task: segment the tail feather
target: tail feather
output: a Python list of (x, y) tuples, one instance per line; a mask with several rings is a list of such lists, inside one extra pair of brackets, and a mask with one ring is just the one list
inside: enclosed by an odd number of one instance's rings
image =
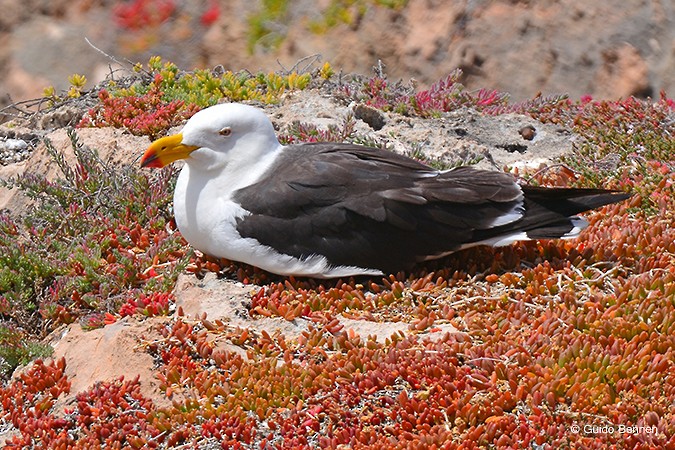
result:
[(523, 186), (522, 188), (526, 201), (538, 204), (549, 210), (568, 217), (606, 205), (622, 201), (632, 196), (624, 192), (608, 190), (598, 189), (566, 188), (548, 188), (529, 186)]
[(577, 237), (588, 224), (583, 218), (576, 215), (609, 204), (622, 201), (630, 197), (628, 193), (598, 189), (589, 189), (547, 188), (527, 186), (523, 186), (524, 202), (524, 214), (521, 220), (503, 226), (476, 232), (474, 242), (497, 246), (508, 245), (518, 240), (529, 239), (567, 239)]

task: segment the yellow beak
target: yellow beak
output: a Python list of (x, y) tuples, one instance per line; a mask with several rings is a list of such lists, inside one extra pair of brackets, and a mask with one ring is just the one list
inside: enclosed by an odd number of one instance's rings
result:
[(200, 147), (182, 144), (183, 135), (180, 133), (175, 135), (165, 137), (158, 139), (151, 143), (141, 159), (141, 167), (161, 168), (177, 160), (184, 159), (188, 157), (191, 152)]

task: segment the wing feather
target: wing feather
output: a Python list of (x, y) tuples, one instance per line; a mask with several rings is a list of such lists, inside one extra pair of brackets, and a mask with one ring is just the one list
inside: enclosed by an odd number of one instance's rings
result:
[(318, 143), (288, 146), (273, 169), (257, 183), (235, 192), (234, 199), (252, 213), (240, 219), (237, 226), (241, 236), (255, 238), (260, 242), (297, 257), (306, 257), (317, 253), (327, 257), (332, 264), (379, 268), (386, 271), (407, 267), (432, 255), (450, 252), (473, 240), (475, 230), (486, 230), (498, 224), (502, 226), (520, 219), (523, 200), (522, 192), (510, 174), (461, 167), (447, 171), (439, 171), (406, 157), (387, 151), (349, 144)]

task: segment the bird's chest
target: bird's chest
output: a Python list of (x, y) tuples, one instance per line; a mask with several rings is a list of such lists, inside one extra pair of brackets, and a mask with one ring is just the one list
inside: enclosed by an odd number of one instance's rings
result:
[(174, 212), (178, 228), (185, 239), (194, 247), (202, 252), (216, 256), (228, 257), (228, 247), (240, 237), (236, 230), (236, 219), (246, 213), (241, 206), (231, 200), (231, 191), (226, 187), (212, 181), (200, 181), (185, 175), (184, 170), (178, 178), (174, 195)]

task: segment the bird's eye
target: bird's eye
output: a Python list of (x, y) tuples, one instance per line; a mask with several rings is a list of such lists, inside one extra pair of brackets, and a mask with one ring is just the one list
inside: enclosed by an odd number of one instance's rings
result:
[(219, 131), (219, 134), (226, 137), (231, 135), (232, 131), (231, 128), (227, 127), (225, 127)]

